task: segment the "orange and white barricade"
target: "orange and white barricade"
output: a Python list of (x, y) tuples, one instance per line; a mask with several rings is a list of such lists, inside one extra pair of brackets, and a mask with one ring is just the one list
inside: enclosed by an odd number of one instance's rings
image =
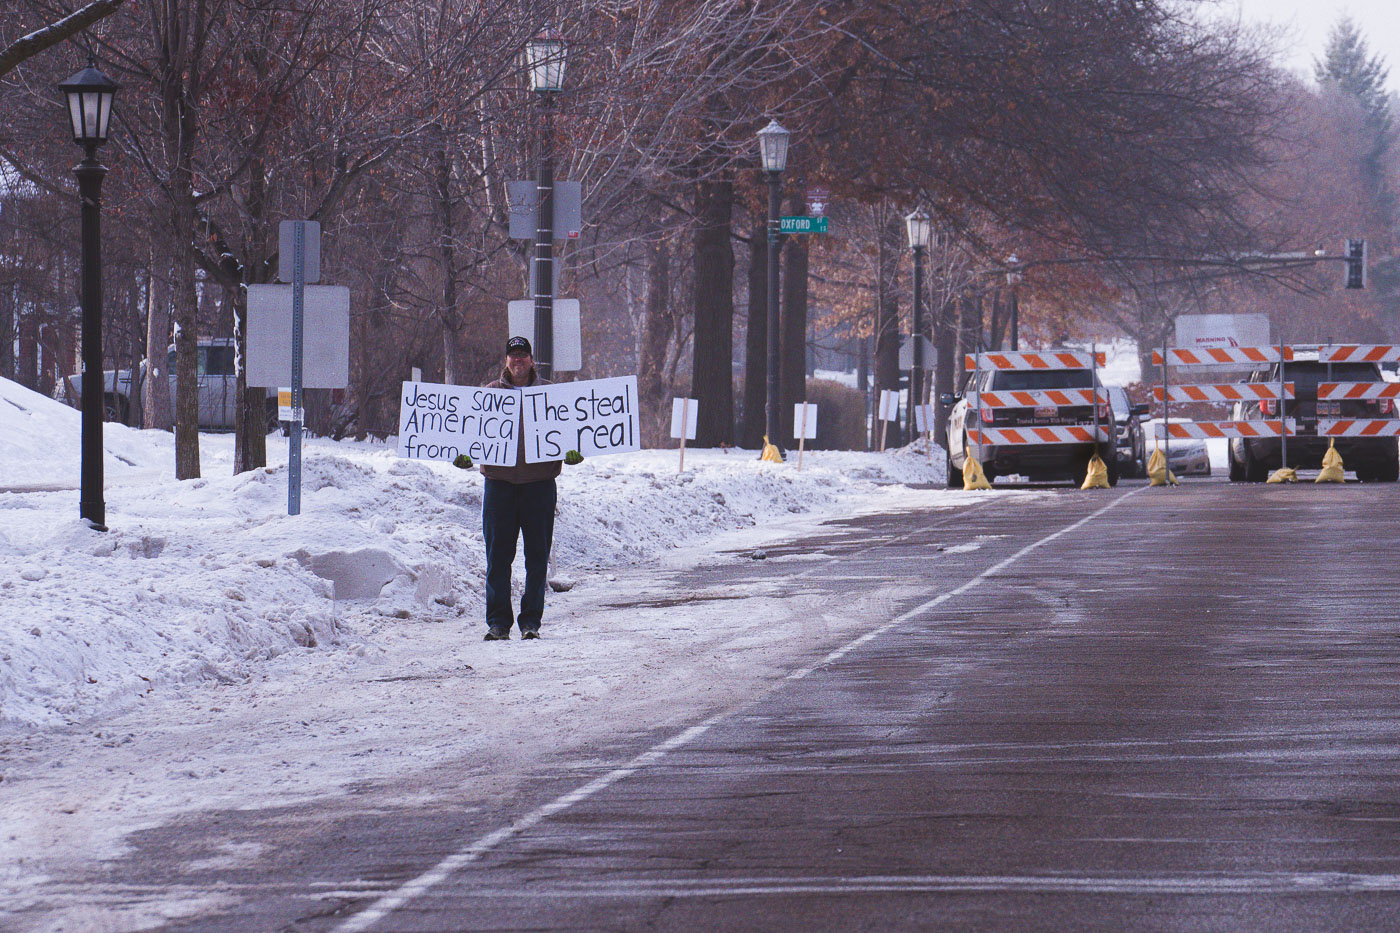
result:
[[(1263, 346), (1259, 347), (1200, 348), (1165, 348), (1165, 359), (1168, 365), (1179, 366), (1219, 366), (1224, 365), (1247, 366), (1293, 360), (1292, 347)], [(1152, 359), (1153, 365), (1162, 365), (1164, 361), (1163, 351), (1153, 349)]]
[[(1281, 394), (1286, 399), (1295, 399), (1295, 385), (1287, 382), (1282, 388), (1276, 383), (1263, 384), (1251, 383), (1227, 383), (1221, 384), (1165, 386), (1165, 397), (1174, 402), (1217, 402), (1228, 403), (1243, 401), (1278, 400)], [(1162, 403), (1164, 396), (1164, 386), (1153, 386), (1153, 402)]]
[[(1063, 425), (1059, 426), (1030, 426), (999, 428), (978, 427), (968, 429), (968, 439), (979, 445), (998, 446), (1043, 444), (1090, 443), (1095, 442), (1096, 430), (1094, 425)], [(1099, 426), (1097, 430), (1097, 439), (1101, 444), (1110, 440), (1109, 433), (1105, 427)]]
[(1106, 391), (1096, 391), (1086, 388), (1072, 388), (1070, 389), (982, 391), (977, 396), (980, 407), (991, 409), (1010, 408), (1059, 407), (1088, 406), (1097, 403), (1103, 405), (1109, 404)]
[(1318, 350), (1319, 361), (1327, 363), (1362, 362), (1378, 363), (1393, 362), (1400, 362), (1400, 345), (1334, 345), (1321, 345)]
[(1400, 437), (1400, 419), (1319, 419), (1317, 423), (1317, 434), (1321, 437)]
[(1291, 418), (1284, 422), (1278, 419), (1268, 420), (1201, 422), (1156, 424), (1154, 428), (1157, 440), (1182, 439), (1280, 438), (1286, 436), (1296, 436), (1296, 420)]
[(1400, 383), (1382, 383), (1369, 382), (1365, 383), (1319, 383), (1318, 388), (1318, 401), (1349, 400), (1391, 400), (1400, 399)]
[(1105, 353), (1063, 350), (1045, 351), (1008, 351), (984, 352), (975, 355), (969, 354), (965, 356), (965, 370), (970, 372), (978, 369), (987, 370), (1059, 370), (1086, 369), (1105, 365), (1106, 357)]

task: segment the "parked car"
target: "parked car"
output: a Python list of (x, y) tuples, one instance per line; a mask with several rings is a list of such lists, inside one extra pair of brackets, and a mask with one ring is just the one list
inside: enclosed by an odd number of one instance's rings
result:
[[(1319, 418), (1385, 419), (1397, 416), (1393, 400), (1318, 401), (1318, 384), (1324, 382), (1383, 382), (1381, 371), (1377, 364), (1356, 362), (1330, 364), (1319, 361), (1314, 353), (1311, 359), (1301, 358), (1284, 364), (1284, 381), (1294, 383), (1296, 397), (1284, 404), (1284, 416), (1296, 419), (1296, 433), (1287, 440), (1287, 466), (1304, 469), (1319, 469), (1330, 439), (1316, 435)], [(1335, 438), (1335, 445), (1345, 464), (1362, 482), (1395, 482), (1400, 476), (1400, 445), (1395, 437), (1383, 438)], [(1229, 447), (1230, 479), (1237, 481), (1263, 482), (1271, 471), (1283, 466), (1280, 438), (1231, 439)], [(1236, 420), (1277, 419), (1278, 401), (1236, 402), (1231, 416)], [(1249, 382), (1276, 384), (1279, 380), (1278, 363), (1253, 371)]]
[[(235, 420), (236, 403), (235, 345), (232, 338), (211, 338), (198, 341), (196, 370), (199, 402), (199, 427), (209, 429), (233, 429)], [(135, 426), (140, 425), (146, 380), (147, 362), (143, 360), (135, 374), (129, 369), (104, 371), (104, 406), (107, 420)], [(175, 351), (173, 344), (168, 350), (165, 370), (167, 390), (174, 405), (176, 380), (175, 373)], [(82, 392), (82, 375), (77, 374), (67, 377), (69, 399), (75, 405), (79, 404)], [(269, 430), (277, 429), (277, 406), (275, 395), (266, 402), (266, 414)]]
[(1134, 426), (1139, 425), (1150, 409), (1147, 404), (1131, 405), (1126, 389), (1120, 386), (1106, 386), (1114, 418), (1115, 432), (1114, 437), (1119, 475), (1130, 477), (1142, 475), (1145, 471), (1145, 461), (1138, 456), (1138, 448), (1134, 446)]
[(1107, 467), (1109, 484), (1116, 485), (1119, 475), (1115, 444), (1111, 437), (1114, 415), (1111, 404), (1100, 404), (1098, 414), (1099, 423), (1110, 428), (1110, 440), (1100, 443), (1031, 444), (1027, 445), (981, 445), (970, 442), (968, 430), (983, 425), (989, 428), (1071, 425), (1091, 425), (1095, 419), (1094, 405), (1068, 407), (972, 409), (970, 402), (975, 387), (976, 392), (1103, 387), (1095, 381), (1092, 369), (1086, 369), (982, 371), (974, 373), (962, 396), (943, 399), (951, 408), (947, 425), (949, 484), (955, 486), (969, 455), (979, 460), (989, 481), (999, 476), (1018, 474), (1037, 481), (1070, 479), (1082, 484), (1091, 458), (1097, 451)]
[[(1168, 469), (1178, 476), (1210, 476), (1212, 472), (1207, 442), (1202, 439), (1173, 438), (1165, 445), (1157, 436), (1157, 427), (1165, 422), (1163, 418), (1152, 418), (1142, 422), (1139, 428), (1137, 440), (1143, 455), (1142, 460), (1145, 469), (1146, 462), (1159, 447), (1166, 448)], [(1169, 420), (1174, 424), (1192, 424), (1191, 419), (1173, 417)]]

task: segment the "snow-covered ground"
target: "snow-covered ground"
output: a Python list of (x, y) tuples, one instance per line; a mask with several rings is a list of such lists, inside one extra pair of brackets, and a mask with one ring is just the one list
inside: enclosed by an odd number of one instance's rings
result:
[[(514, 768), (522, 757), (601, 740), (619, 728), (663, 728), (748, 694), (756, 683), (781, 675), (791, 658), (849, 637), (899, 595), (873, 586), (864, 606), (816, 606), (788, 586), (776, 559), (773, 581), (668, 609), (660, 574), (715, 560), (749, 561), (752, 548), (809, 531), (825, 520), (898, 508), (953, 509), (994, 496), (1036, 496), (1037, 491), (951, 492), (943, 489), (943, 452), (807, 452), (803, 466), (761, 463), (752, 451), (689, 450), (682, 475), (673, 450), (592, 459), (563, 473), (555, 542), (556, 576), (573, 588), (550, 594), (542, 642), (481, 643), (484, 559), (480, 526), (481, 475), (447, 465), (400, 460), (388, 444), (310, 440), (306, 448), (301, 516), (286, 516), (285, 441), (271, 438), (269, 469), (232, 476), (232, 438), (210, 434), (200, 441), (204, 479), (175, 482), (171, 436), (107, 425), (107, 534), (88, 530), (77, 517), (78, 413), (0, 379), (0, 775), (7, 803), (0, 822), (0, 917), (41, 900), (55, 909), (36, 928), (139, 929), (208, 905), (208, 895), (163, 897), (141, 909), (98, 904), (87, 890), (52, 905), (43, 878), (82, 876), (80, 865), (121, 853), (127, 835), (192, 810), (275, 806), (333, 797), (347, 788), (476, 756), (483, 768)], [(528, 750), (515, 727), (530, 722)]]

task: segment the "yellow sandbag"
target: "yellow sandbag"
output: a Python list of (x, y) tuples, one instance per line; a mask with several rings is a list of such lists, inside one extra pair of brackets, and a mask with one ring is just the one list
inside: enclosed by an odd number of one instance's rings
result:
[(1106, 466), (1100, 456), (1096, 453), (1089, 462), (1086, 472), (1086, 477), (1081, 487), (1084, 490), (1100, 488), (1105, 489), (1111, 488), (1108, 479), (1108, 474)]
[(1147, 471), (1150, 486), (1178, 485), (1178, 481), (1174, 474), (1167, 468), (1166, 454), (1159, 448), (1153, 450), (1147, 465)]
[(970, 456), (966, 460), (963, 469), (964, 491), (981, 490), (988, 490), (992, 488), (979, 462)]
[(1296, 469), (1284, 467), (1273, 472), (1266, 481), (1266, 484), (1297, 483), (1297, 478)]
[(1335, 439), (1329, 441), (1329, 449), (1324, 455), (1322, 462), (1322, 469), (1315, 481), (1317, 483), (1345, 483), (1343, 462), (1339, 453), (1335, 449)]
[(768, 436), (764, 435), (764, 445), (760, 460), (762, 461), (782, 463), (783, 459), (781, 454), (776, 446), (769, 442)]

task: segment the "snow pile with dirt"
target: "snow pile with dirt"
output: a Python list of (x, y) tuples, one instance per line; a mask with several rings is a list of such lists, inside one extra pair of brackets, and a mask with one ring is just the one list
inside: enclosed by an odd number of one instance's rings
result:
[[(139, 704), (163, 683), (244, 682), (260, 664), (291, 651), (329, 647), (363, 654), (381, 620), (479, 620), (483, 614), (484, 556), (479, 522), (483, 477), (445, 464), (401, 460), (390, 444), (310, 440), (305, 451), (301, 516), (286, 516), (285, 441), (269, 439), (271, 467), (233, 476), (231, 437), (202, 437), (203, 480), (174, 481), (171, 435), (108, 425), (107, 533), (92, 532), (77, 518), (78, 413), (0, 379), (0, 705), (0, 729), (67, 725)], [(898, 508), (907, 484), (943, 484), (944, 458), (913, 447), (885, 453), (807, 452), (802, 465), (761, 463), (752, 451), (690, 450), (680, 475), (674, 450), (591, 459), (563, 474), (554, 550), (556, 576), (563, 580), (655, 560), (664, 553), (724, 533), (799, 515), (838, 517), (862, 510)]]

